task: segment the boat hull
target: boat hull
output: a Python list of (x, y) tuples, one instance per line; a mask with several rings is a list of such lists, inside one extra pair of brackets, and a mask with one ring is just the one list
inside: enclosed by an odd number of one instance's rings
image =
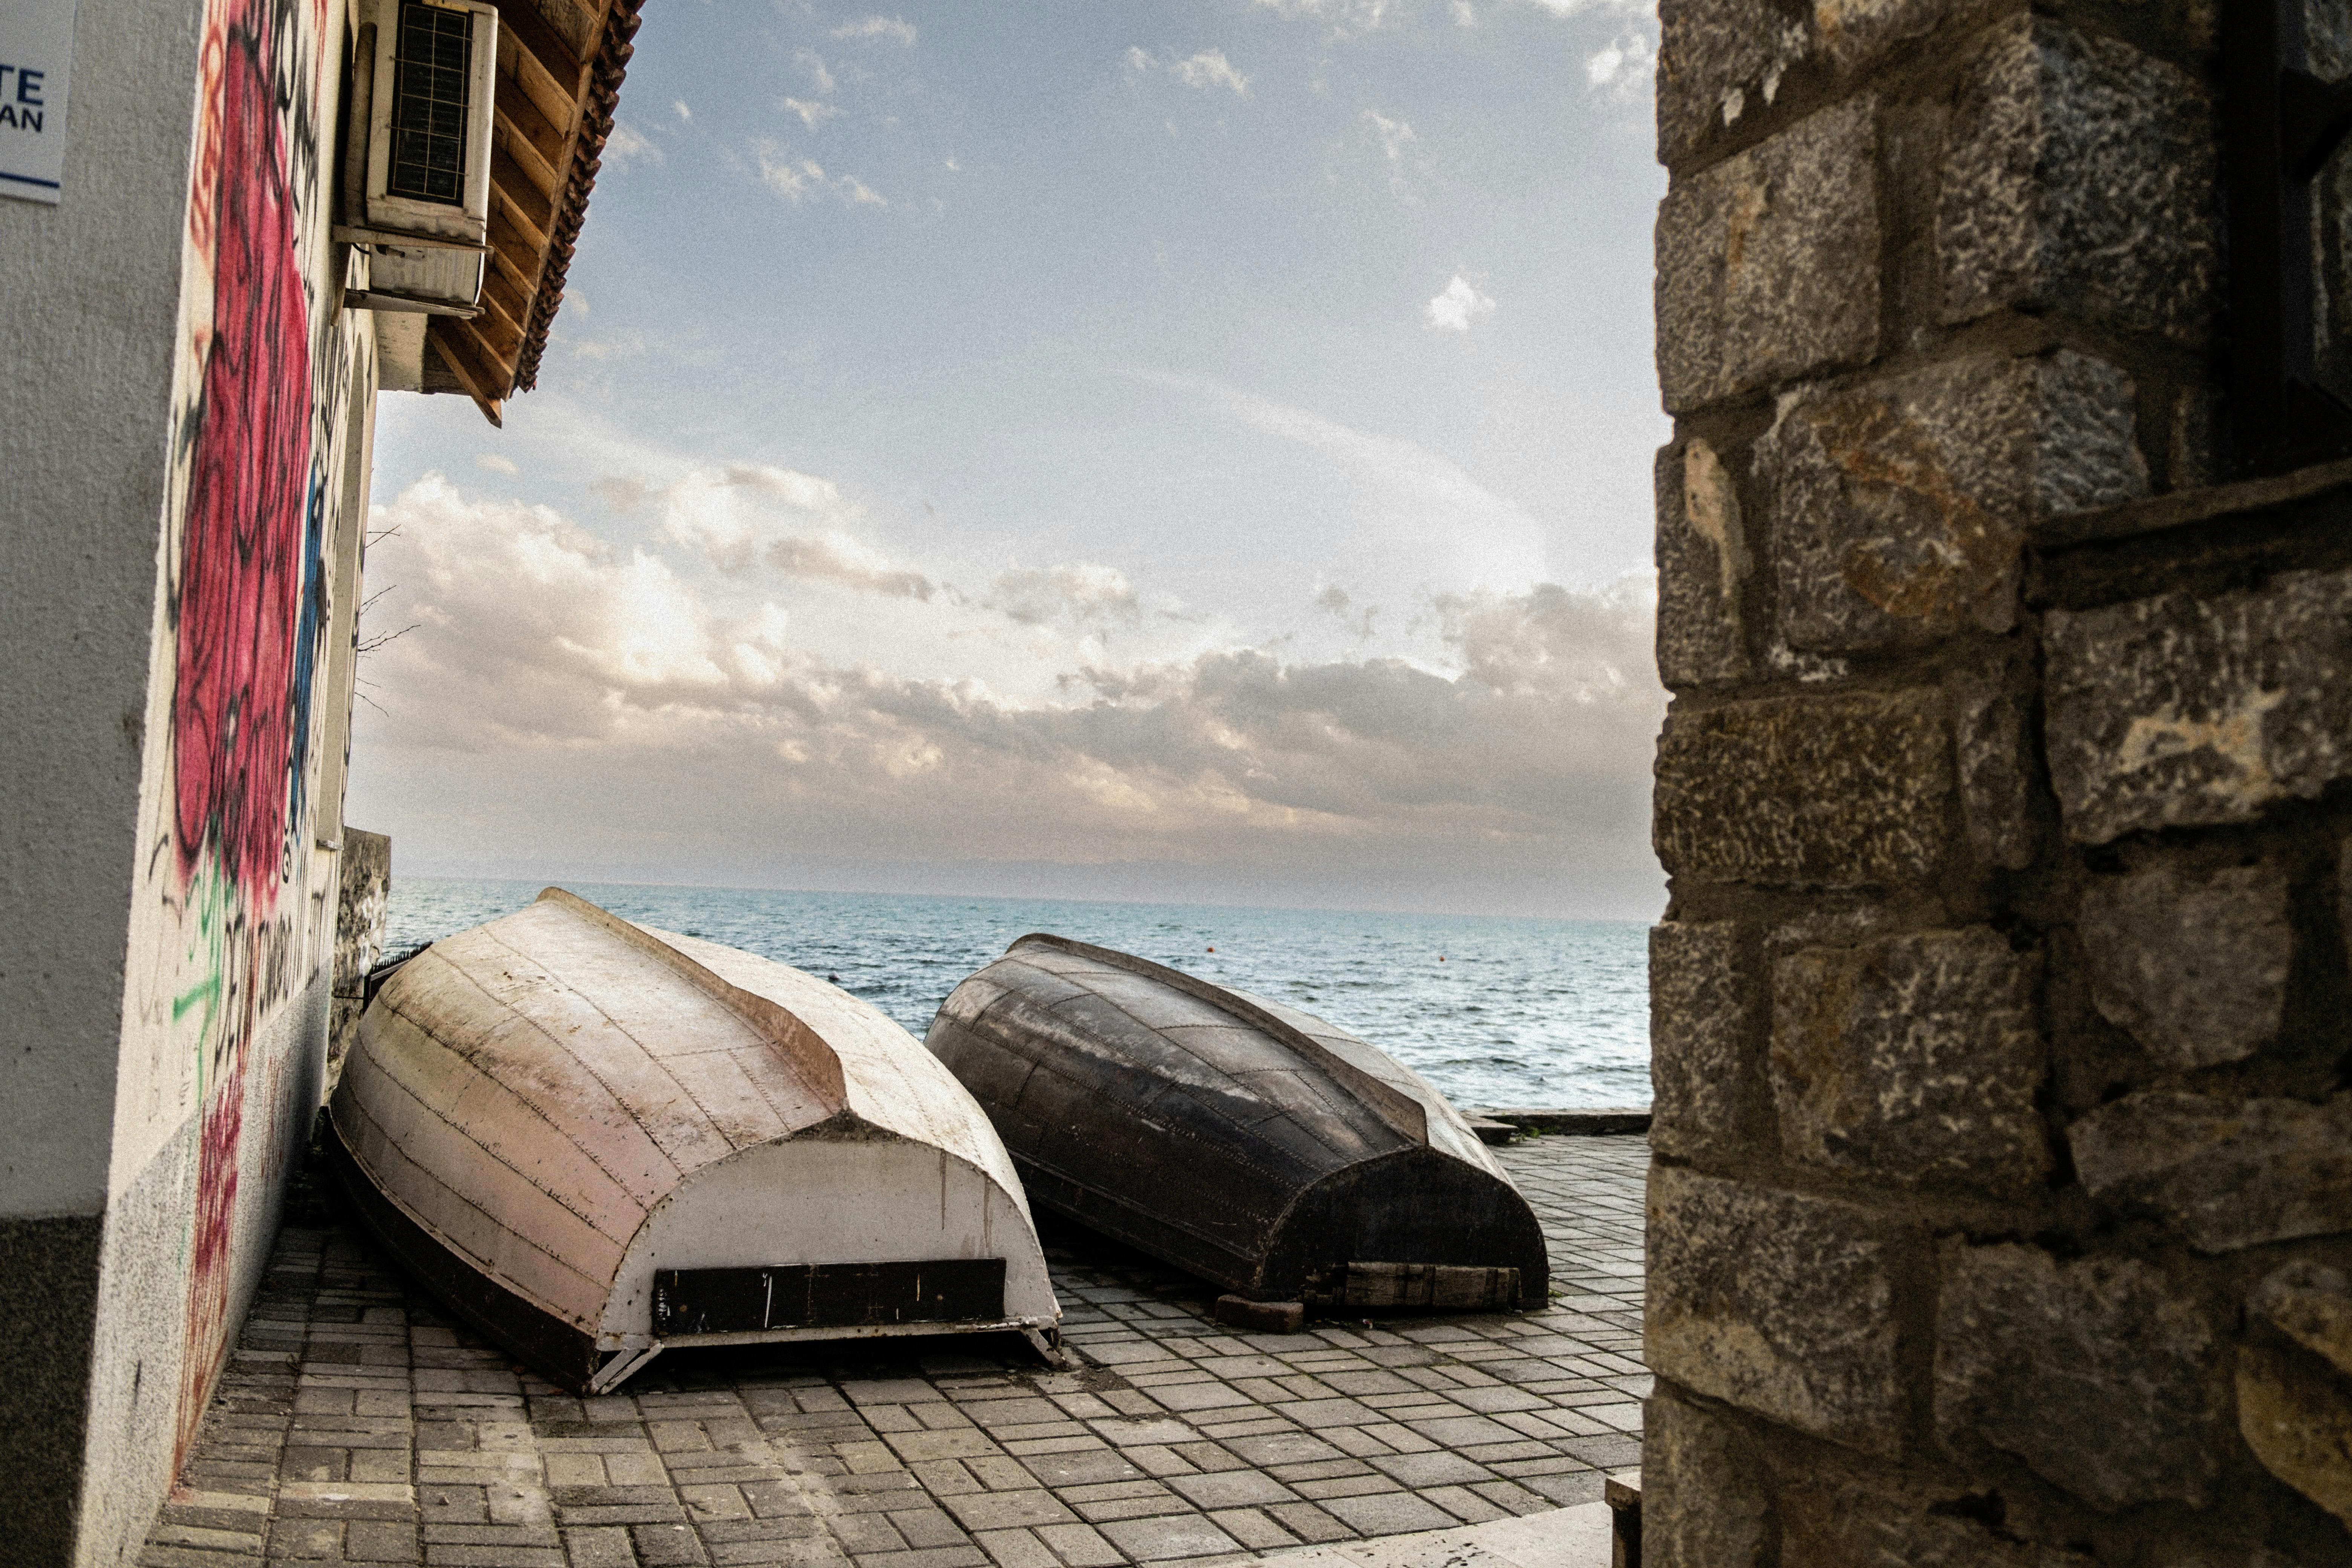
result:
[[(370, 1000), (329, 1112), (331, 1159), (371, 1233), (460, 1316), (562, 1386), (602, 1393), (670, 1347), (1017, 1330), (1050, 1354), (1060, 1318), (1015, 1170), (977, 1104), (915, 1040), (869, 1005), (789, 967), (695, 939), (643, 930), (552, 889), (529, 910), (438, 943), (402, 964)], [(743, 1278), (758, 1284), (759, 1311), (744, 1310)]]
[(1032, 936), (962, 984), (941, 1008), (925, 1040), (989, 1112), (1034, 1203), (1253, 1300), (1316, 1301), (1335, 1307), (1430, 1305), (1510, 1309), (1539, 1307), (1549, 1292), (1546, 1245), (1534, 1214), (1456, 1111), (1411, 1069), (1321, 1019), (1109, 951)]

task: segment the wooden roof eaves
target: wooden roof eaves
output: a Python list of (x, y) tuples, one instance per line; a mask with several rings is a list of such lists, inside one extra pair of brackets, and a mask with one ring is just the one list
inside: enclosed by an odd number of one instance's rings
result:
[(613, 128), (618, 96), (633, 50), (643, 0), (610, 0), (597, 54), (591, 64), (561, 200), (555, 204), (544, 256), (514, 369), (513, 390), (532, 391), (549, 331), (561, 302), (564, 285), (601, 162), (601, 154)]

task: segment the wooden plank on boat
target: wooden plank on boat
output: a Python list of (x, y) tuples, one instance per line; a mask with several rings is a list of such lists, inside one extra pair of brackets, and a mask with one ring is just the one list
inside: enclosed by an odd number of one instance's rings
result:
[(1429, 1083), (1375, 1047), (1311, 1015), (1124, 953), (1034, 933), (959, 986), (941, 1006), (926, 1039), (989, 1113), (1035, 1202), (1257, 1301), (1301, 1300), (1312, 1276), (1339, 1281), (1327, 1304), (1347, 1309), (1493, 1310), (1541, 1305), (1549, 1285), (1543, 1236), (1532, 1213), (1471, 1126)]

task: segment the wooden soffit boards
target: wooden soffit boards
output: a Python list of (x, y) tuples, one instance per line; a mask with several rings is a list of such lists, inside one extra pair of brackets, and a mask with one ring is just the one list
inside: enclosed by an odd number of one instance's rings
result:
[(472, 319), (436, 316), (428, 326), (425, 390), (465, 393), (498, 425), (506, 398), (534, 387), (550, 326), (557, 311), (630, 57), (643, 0), (494, 0), (499, 16), (488, 260), (479, 310)]

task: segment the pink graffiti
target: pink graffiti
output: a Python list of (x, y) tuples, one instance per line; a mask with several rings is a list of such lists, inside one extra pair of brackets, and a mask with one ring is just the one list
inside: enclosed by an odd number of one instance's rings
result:
[(247, 1074), (267, 919), (277, 904), (289, 812), (289, 774), (304, 739), (294, 732), (312, 408), (309, 322), (297, 256), (284, 124), (275, 93), (268, 0), (215, 0), (204, 49), (208, 96), (200, 130), (188, 232), (215, 239), (213, 335), (186, 439), (192, 468), (173, 614), (176, 651), (171, 738), (176, 779), (175, 838), (184, 892), (210, 847), (224, 885), (212, 890), (229, 923), (218, 1033), (205, 1042), (211, 1067), (200, 1114), (175, 1468), (193, 1441), (225, 1342), (230, 1307)]
[(184, 883), (209, 843), (217, 847), (223, 873), (261, 915), (275, 908), (287, 821), (289, 763), (299, 742), (292, 725), (311, 413), (308, 316), (294, 246), (294, 218), (281, 121), (271, 88), (269, 26), (260, 0), (231, 0), (217, 86), (200, 142), (219, 151), (198, 166), (217, 183), (195, 193), (193, 207), (209, 211), (215, 241), (213, 339), (194, 413), (192, 470), (176, 608), (176, 676), (172, 733), (177, 784), (176, 837)]

